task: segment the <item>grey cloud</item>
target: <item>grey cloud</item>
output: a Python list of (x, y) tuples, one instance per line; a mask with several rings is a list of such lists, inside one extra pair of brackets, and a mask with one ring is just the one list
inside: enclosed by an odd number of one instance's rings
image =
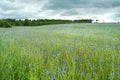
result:
[(60, 9), (64, 9), (79, 8), (95, 8), (93, 7), (98, 8), (108, 8), (119, 7), (120, 5), (120, 1), (116, 0), (98, 0), (100, 1), (96, 0), (49, 0), (49, 5), (46, 5), (46, 8), (49, 9), (55, 9), (53, 10)]
[(64, 11), (59, 15), (64, 16), (68, 16), (75, 15), (79, 15), (79, 12), (75, 10), (67, 10), (69, 11)]
[(35, 17), (36, 19), (37, 15), (35, 15), (39, 13), (40, 10), (41, 12), (42, 7), (44, 4), (44, 0), (2, 0), (4, 1), (1, 0), (0, 3), (0, 18), (29, 18), (33, 17), (31, 18)]
[(119, 12), (112, 15), (114, 16), (110, 17), (114, 20), (120, 20), (120, 13)]
[[(10, 11), (5, 13), (1, 12), (0, 14), (2, 18), (10, 18), (23, 19), (31, 16), (31, 14), (27, 14), (27, 17), (26, 14), (21, 13), (21, 12)], [(14, 15), (13, 16), (13, 14), (14, 14)]]
[[(74, 9), (66, 10), (61, 13), (62, 16), (67, 16), (76, 15), (86, 15), (90, 14), (91, 16), (91, 14), (96, 15), (98, 15), (111, 12), (111, 8), (106, 10), (107, 9), (101, 8), (100, 7), (98, 11), (98, 8), (80, 8), (78, 9)], [(86, 13), (87, 14), (85, 14), (85, 13)]]
[[(116, 7), (118, 8), (114, 8), (113, 10), (110, 18), (114, 20), (120, 20), (120, 11), (119, 13), (120, 7)], [(111, 8), (111, 10), (112, 10), (112, 9)]]

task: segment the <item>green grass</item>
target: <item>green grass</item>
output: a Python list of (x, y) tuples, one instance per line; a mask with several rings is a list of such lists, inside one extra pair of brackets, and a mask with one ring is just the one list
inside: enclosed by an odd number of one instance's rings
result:
[(52, 25), (48, 26), (28, 27), (15, 27), (6, 29), (4, 28), (0, 28), (0, 80), (120, 80), (120, 24), (72, 24), (68, 25), (66, 24), (64, 25)]

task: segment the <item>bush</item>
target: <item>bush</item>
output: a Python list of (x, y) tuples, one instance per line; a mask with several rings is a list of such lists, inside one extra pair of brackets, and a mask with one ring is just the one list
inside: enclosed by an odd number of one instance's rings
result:
[(13, 26), (8, 23), (9, 22), (4, 21), (0, 21), (0, 27), (7, 28), (11, 28)]

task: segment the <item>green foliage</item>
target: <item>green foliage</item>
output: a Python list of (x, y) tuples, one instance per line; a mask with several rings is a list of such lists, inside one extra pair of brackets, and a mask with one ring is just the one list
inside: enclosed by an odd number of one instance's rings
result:
[(12, 27), (8, 22), (4, 20), (0, 20), (0, 27), (7, 28), (11, 28)]

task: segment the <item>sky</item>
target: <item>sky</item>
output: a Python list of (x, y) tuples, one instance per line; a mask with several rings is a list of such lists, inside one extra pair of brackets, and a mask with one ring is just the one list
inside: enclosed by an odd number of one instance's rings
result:
[(99, 22), (116, 22), (120, 20), (120, 0), (0, 0), (0, 19), (6, 18), (23, 19), (27, 19), (25, 18), (32, 19), (72, 19), (70, 20), (79, 19), (90, 19), (99, 20)]

